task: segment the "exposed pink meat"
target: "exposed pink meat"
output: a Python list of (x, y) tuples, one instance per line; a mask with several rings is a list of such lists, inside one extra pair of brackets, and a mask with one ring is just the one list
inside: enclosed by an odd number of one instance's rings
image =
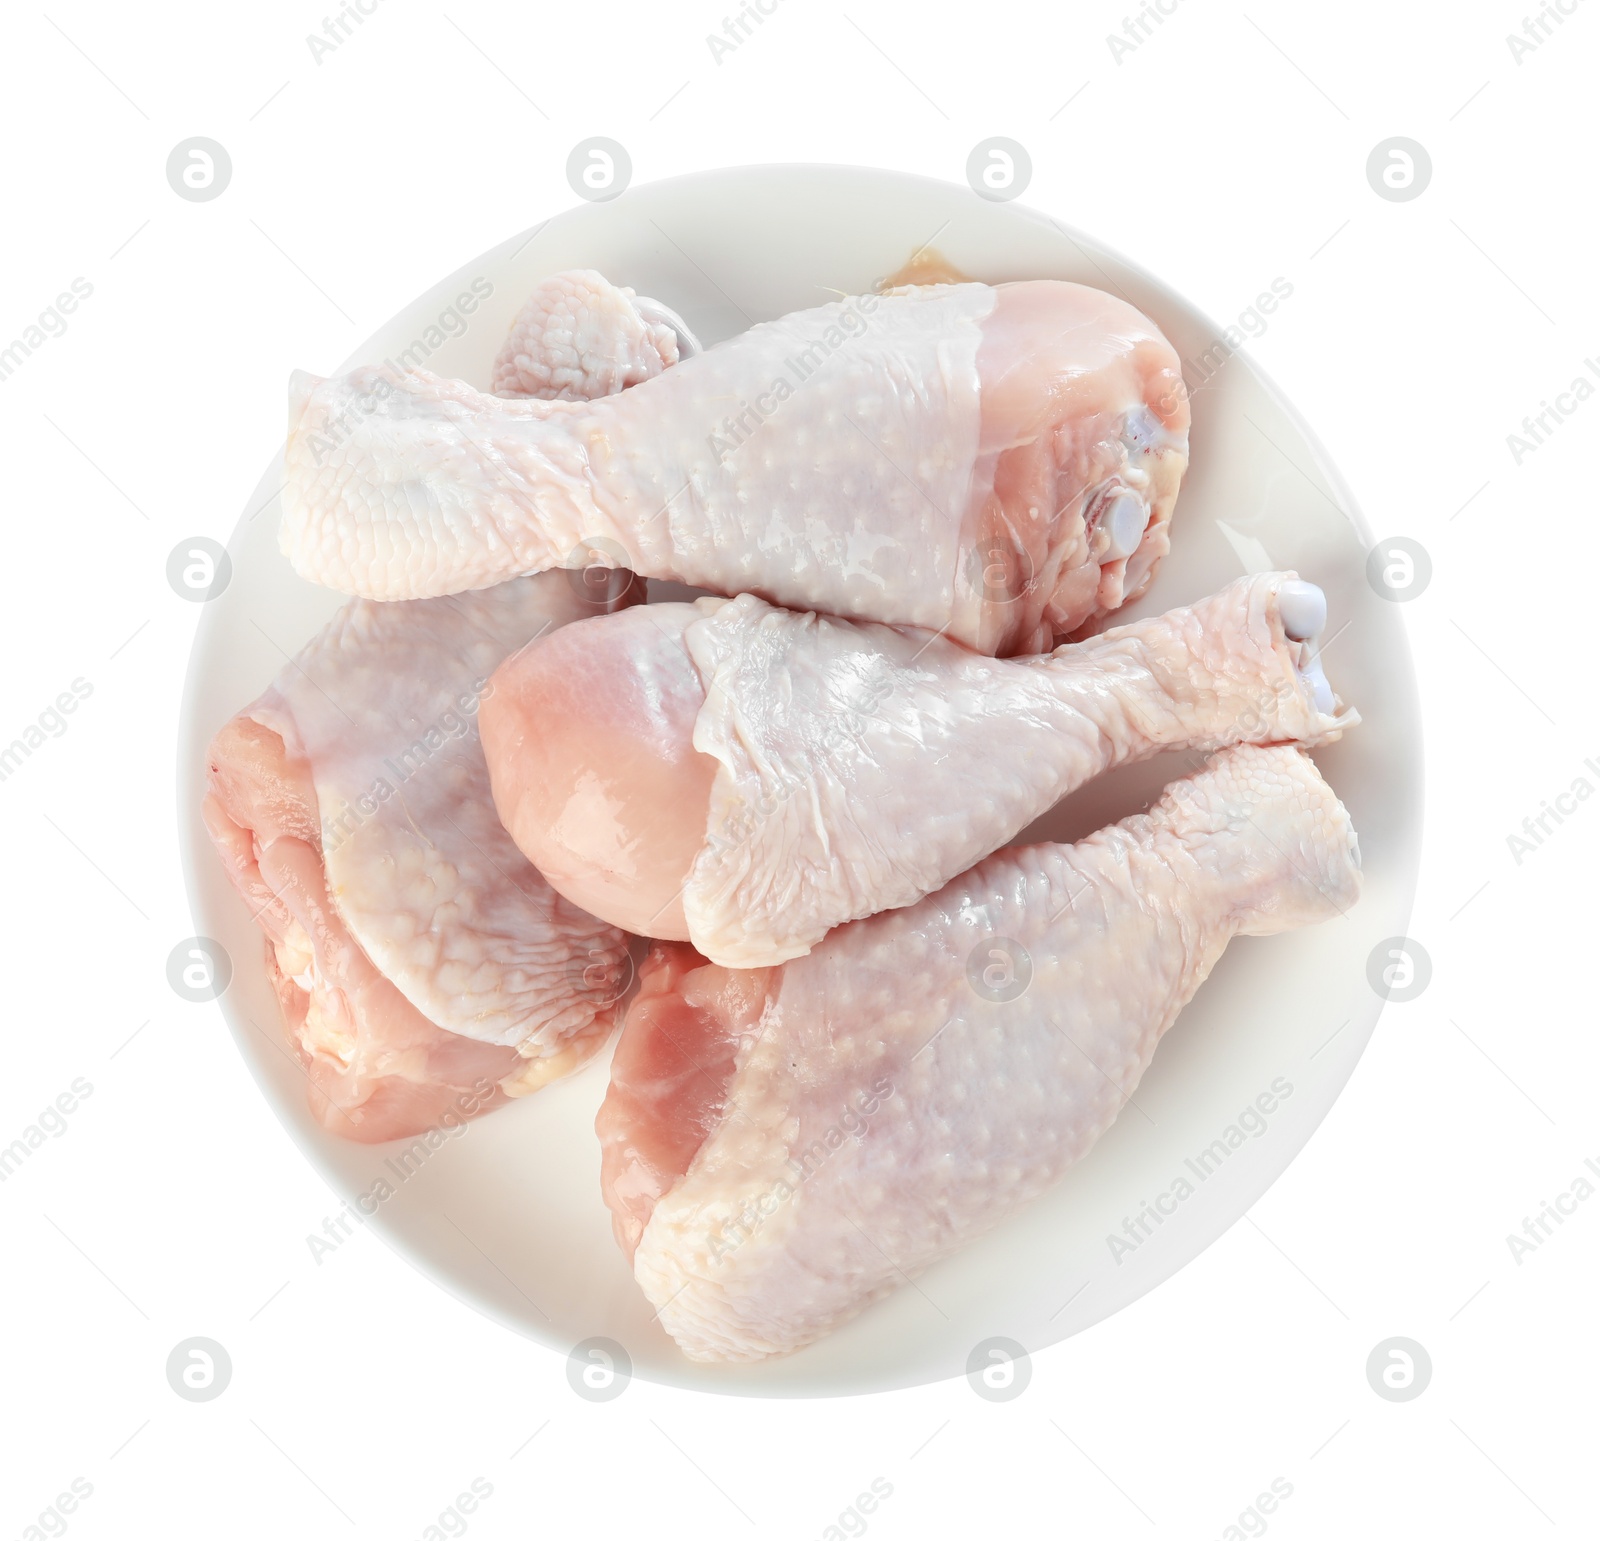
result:
[(602, 1148), (602, 1180), (618, 1241), (630, 1259), (657, 1201), (688, 1169), (692, 1159), (721, 1118), (739, 1046), (752, 1031), (764, 998), (768, 970), (734, 971), (711, 968), (690, 947), (658, 943), (641, 969), (639, 991), (628, 1013), (629, 1027), (614, 1052), (609, 1090), (595, 1122)]
[(282, 1009), (287, 1040), (307, 1074), (312, 1113), (333, 1133), (369, 1144), (476, 1116), (507, 1100), (498, 1083), (523, 1063), (515, 1048), (483, 1043), (446, 1031), (429, 1021), (376, 969), (348, 932), (327, 892), (320, 847), (317, 804), (307, 765), (291, 758), (278, 734), (243, 715), (230, 721), (212, 743), (208, 771), (211, 788), (202, 806), (205, 823), (232, 879), (265, 933), (267, 966)]

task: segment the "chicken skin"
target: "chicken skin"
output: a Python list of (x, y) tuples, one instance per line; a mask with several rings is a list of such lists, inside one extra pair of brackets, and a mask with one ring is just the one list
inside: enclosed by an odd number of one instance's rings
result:
[(1359, 849), (1346, 812), (1305, 754), (1291, 746), (1233, 746), (1170, 788), (1152, 808), (1074, 844), (1006, 849), (916, 905), (840, 927), (806, 957), (764, 970), (725, 970), (678, 943), (654, 947), (614, 1057), (611, 1086), (596, 1122), (603, 1149), (603, 1189), (617, 1235), (662, 1323), (692, 1360), (747, 1361), (802, 1348), (1033, 1200), (1081, 1158), (1127, 1102), (1166, 1033), (1234, 936), (1274, 934), (1341, 914), (1359, 895)]
[(763, 324), (604, 401), (510, 400), (417, 370), (366, 367), (327, 381), (299, 374), (292, 385), (280, 545), (302, 576), (348, 593), (380, 600), (447, 595), (563, 564), (586, 545), (642, 575), (857, 619), (929, 628), (987, 655), (1041, 652), (1143, 592), (1168, 546), (1168, 523), (1188, 456), (1188, 404), (1175, 351), (1148, 318), (1114, 296), (1068, 282), (916, 286), (848, 299)]
[(221, 729), (211, 745), (203, 817), (230, 877), (268, 937), (268, 962), (292, 1045), (307, 1070), (312, 1111), (332, 1133), (370, 1143), (481, 1113), (577, 1067), (609, 1037), (629, 973), (627, 937), (558, 895), (517, 850), (494, 814), (476, 723), (490, 676), (503, 655), (533, 634), (595, 612), (565, 572), (525, 578), (471, 595), (395, 604), (352, 601), (282, 672), (269, 690)]
[[(516, 850), (492, 810), (477, 718), (495, 666), (528, 639), (638, 599), (625, 574), (576, 568), (464, 595), (396, 604), (351, 603), (284, 669), (271, 689), (222, 728), (210, 748), (204, 820), (231, 879), (266, 934), (268, 966), (291, 1045), (305, 1069), (313, 1114), (333, 1133), (363, 1142), (385, 1141), (469, 1118), (536, 1089), (583, 1063), (610, 1036), (631, 974), (626, 936), (562, 899)], [(516, 318), (496, 366), (497, 389), (572, 399), (650, 379), (679, 357), (672, 313), (587, 271), (556, 274), (535, 287)]]
[(711, 961), (731, 967), (767, 967), (804, 954), (835, 925), (918, 901), (999, 847), (1078, 786), (1110, 768), (1176, 748), (1207, 752), (1234, 741), (1328, 743), (1357, 718), (1339, 710), (1309, 641), (1326, 623), (1322, 591), (1286, 572), (1240, 579), (1210, 599), (1027, 659), (990, 659), (926, 632), (844, 622), (776, 609), (755, 597), (645, 606), (579, 623), (531, 645), (501, 666), (481, 721), (495, 805), (519, 847), (571, 901), (635, 933), (690, 942)]

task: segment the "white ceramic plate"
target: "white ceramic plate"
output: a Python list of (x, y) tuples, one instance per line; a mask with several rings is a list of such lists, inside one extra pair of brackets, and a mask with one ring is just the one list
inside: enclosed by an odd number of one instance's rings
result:
[[(1035, 1351), (1093, 1324), (1156, 1286), (1234, 1224), (1295, 1157), (1347, 1081), (1382, 1005), (1366, 981), (1368, 954), (1407, 926), (1420, 847), (1420, 731), (1409, 654), (1396, 606), (1377, 598), (1364, 577), (1370, 538), (1334, 470), (1286, 401), (1242, 355), (1233, 354), (1195, 391), (1191, 466), (1176, 509), (1173, 551), (1131, 618), (1202, 598), (1248, 569), (1295, 568), (1328, 591), (1328, 674), (1365, 723), (1318, 761), (1354, 816), (1365, 858), (1365, 895), (1348, 916), (1290, 936), (1236, 941), (1167, 1039), (1123, 1118), (1048, 1197), (825, 1340), (785, 1360), (731, 1369), (687, 1362), (653, 1318), (611, 1236), (592, 1121), (606, 1085), (607, 1056), (572, 1079), (479, 1121), (444, 1145), (366, 1222), (409, 1260), (468, 1303), (563, 1353), (593, 1335), (622, 1343), (637, 1374), (668, 1383), (743, 1394), (799, 1396), (885, 1390), (961, 1374), (979, 1341), (1003, 1335)], [(929, 243), (967, 274), (987, 280), (1057, 276), (1114, 290), (1155, 318), (1199, 380), (1219, 330), (1176, 293), (1086, 237), (1013, 203), (986, 203), (967, 189), (869, 169), (782, 167), (726, 170), (628, 190), (613, 202), (584, 205), (506, 242), (418, 299), (341, 365), (380, 360), (422, 337), (474, 278), (494, 287), (461, 336), (443, 338), (426, 365), (483, 387), (512, 315), (536, 280), (567, 267), (590, 266), (677, 309), (708, 345), (756, 321), (867, 289)], [(346, 1198), (369, 1191), (393, 1148), (351, 1145), (327, 1134), (306, 1113), (303, 1077), (284, 1047), (257, 931), (227, 882), (199, 822), (205, 748), (214, 730), (257, 693), (343, 601), (300, 580), (277, 551), (276, 465), (251, 497), (231, 542), (232, 583), (206, 606), (189, 672), (179, 750), (180, 825), (197, 933), (222, 940), (235, 965), (222, 1010), (265, 1095), (320, 1172)], [(1086, 787), (1025, 837), (1074, 838), (1139, 807), (1181, 766), (1167, 760)], [(1293, 1089), (1204, 1181), (1185, 1162), (1226, 1133), (1278, 1081)], [(1148, 1238), (1115, 1254), (1107, 1238), (1182, 1177), (1195, 1189)]]

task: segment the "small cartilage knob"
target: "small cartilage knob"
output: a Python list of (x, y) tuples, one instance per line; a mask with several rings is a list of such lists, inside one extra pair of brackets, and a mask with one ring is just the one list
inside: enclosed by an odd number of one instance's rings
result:
[(1286, 634), (1293, 641), (1308, 641), (1321, 633), (1327, 623), (1327, 601), (1323, 590), (1315, 584), (1300, 580), (1293, 580), (1285, 583), (1278, 593), (1279, 614)]
[(1138, 548), (1148, 522), (1149, 511), (1141, 497), (1132, 491), (1124, 490), (1115, 494), (1100, 518), (1101, 527), (1106, 531), (1107, 545), (1102, 560), (1118, 560), (1132, 555)]

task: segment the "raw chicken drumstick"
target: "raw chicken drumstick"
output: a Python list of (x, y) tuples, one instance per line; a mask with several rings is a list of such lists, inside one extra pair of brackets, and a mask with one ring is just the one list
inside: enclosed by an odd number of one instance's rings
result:
[(833, 925), (919, 900), (1009, 840), (1073, 789), (1109, 768), (1171, 749), (1211, 750), (1233, 741), (1326, 743), (1357, 718), (1339, 710), (1309, 641), (1326, 623), (1323, 591), (1286, 572), (1241, 579), (1211, 598), (1038, 657), (994, 660), (927, 633), (780, 611), (753, 597), (645, 606), (582, 623), (531, 645), (500, 666), (481, 727), (497, 809), (520, 848), (567, 898), (633, 932), (682, 941), (726, 967), (769, 966), (806, 953)]
[(1187, 458), (1188, 406), (1176, 353), (1150, 320), (1108, 293), (1043, 279), (997, 286), (957, 283), (860, 296), (763, 324), (603, 402), (507, 400), (425, 372), (367, 367), (328, 381), (301, 374), (293, 380), (280, 544), (300, 574), (316, 582), (375, 600), (457, 593), (566, 563), (586, 545), (643, 575), (860, 619), (928, 627), (989, 655), (1041, 651), (1142, 593), (1169, 544), (1167, 525)]
[(684, 357), (702, 350), (682, 320), (661, 304), (614, 285), (592, 269), (559, 273), (542, 281), (525, 301), (493, 366), (492, 389), (499, 396), (584, 401), (614, 394), (658, 375)]
[[(492, 811), (475, 716), (489, 675), (507, 653), (543, 631), (613, 607), (620, 575), (570, 572), (522, 579), (469, 595), (387, 605), (353, 602), (298, 655), (265, 695), (223, 727), (211, 747), (205, 821), (231, 878), (268, 936), (268, 963), (292, 1045), (307, 1070), (312, 1111), (331, 1132), (363, 1142), (394, 1138), (484, 1112), (581, 1064), (610, 1034), (628, 976), (627, 937), (564, 901), (518, 853)], [(591, 273), (558, 274), (538, 285), (516, 320), (501, 359), (507, 385), (576, 391), (618, 387), (671, 365), (677, 345), (630, 295)]]
[(292, 1043), (308, 1072), (312, 1111), (332, 1133), (366, 1142), (395, 1138), (478, 1114), (576, 1068), (606, 1040), (615, 1024), (629, 969), (625, 934), (564, 900), (522, 857), (494, 815), (475, 717), (496, 663), (529, 636), (596, 612), (564, 571), (529, 577), (474, 594), (390, 605), (353, 601), (281, 673), (265, 694), (222, 728), (211, 745), (204, 820), (235, 885), (268, 935), (268, 964)]
[(1085, 1153), (1130, 1097), (1159, 1042), (1235, 934), (1271, 934), (1333, 917), (1357, 900), (1360, 856), (1347, 814), (1307, 757), (1290, 746), (1226, 749), (1152, 808), (1077, 843), (1004, 850), (918, 905), (842, 927), (807, 957), (772, 970), (726, 971), (676, 943), (654, 947), (615, 1054), (610, 1089), (598, 1117), (605, 1196), (637, 1280), (683, 1351), (694, 1360), (746, 1361), (803, 1347), (1030, 1202)]

